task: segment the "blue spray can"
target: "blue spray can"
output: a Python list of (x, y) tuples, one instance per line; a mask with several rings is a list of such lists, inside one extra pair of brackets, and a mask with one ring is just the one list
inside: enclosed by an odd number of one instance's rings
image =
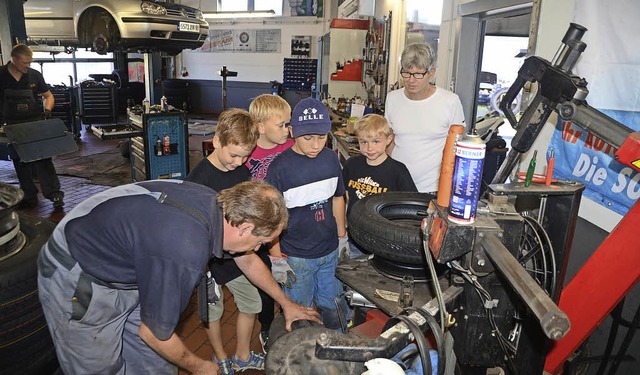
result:
[(470, 224), (475, 222), (477, 206), (482, 185), (483, 164), (486, 151), (486, 145), (478, 135), (465, 135), (456, 142), (455, 151), (455, 159), (452, 188), (448, 217), (451, 221), (462, 224)]

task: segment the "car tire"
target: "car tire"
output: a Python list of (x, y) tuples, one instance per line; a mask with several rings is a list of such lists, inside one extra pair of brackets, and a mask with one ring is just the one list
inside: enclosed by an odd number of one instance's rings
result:
[(92, 8), (84, 13), (78, 25), (78, 33), (80, 40), (80, 47), (90, 47), (95, 52), (99, 54), (104, 54), (115, 51), (119, 47), (120, 39), (120, 32), (116, 22), (109, 12), (105, 10), (97, 8)]
[(414, 265), (425, 265), (422, 236), (420, 225), (422, 220), (426, 215), (429, 202), (436, 197), (431, 194), (407, 192), (389, 192), (381, 194), (370, 195), (356, 202), (351, 209), (348, 218), (350, 238), (363, 248), (371, 252), (377, 257)]
[[(509, 88), (510, 87), (503, 87), (496, 91), (491, 94), (490, 101), (490, 105), (492, 110), (497, 111), (500, 115), (504, 115), (503, 111), (499, 107), (501, 102), (503, 98), (506, 94)], [(521, 105), (521, 94), (518, 94), (511, 105), (511, 109), (514, 114), (520, 113)]]
[(324, 335), (331, 339), (343, 337), (342, 333), (329, 329), (317, 323), (306, 320), (299, 320), (292, 323), (292, 331), (287, 333), (284, 316), (281, 314), (274, 319), (271, 326), (269, 336), (270, 344), (265, 363), (265, 374), (270, 375), (283, 375), (294, 374), (299, 375), (360, 374), (365, 370), (363, 362), (357, 362), (335, 359), (321, 359), (316, 357), (315, 352), (317, 338)]
[(58, 364), (53, 345), (38, 297), (37, 280), (37, 257), (42, 246), (49, 237), (55, 226), (52, 222), (43, 219), (20, 216), (20, 227), (27, 239), (26, 245), (14, 255), (0, 261), (0, 374), (51, 374), (58, 368)]

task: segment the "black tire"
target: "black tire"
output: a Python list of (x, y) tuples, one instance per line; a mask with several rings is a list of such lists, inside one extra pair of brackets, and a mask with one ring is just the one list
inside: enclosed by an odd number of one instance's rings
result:
[(354, 362), (335, 359), (318, 359), (315, 354), (316, 342), (319, 336), (323, 334), (332, 339), (346, 337), (356, 337), (352, 334), (343, 334), (310, 321), (295, 321), (292, 325), (292, 332), (287, 332), (283, 315), (279, 315), (273, 321), (269, 335), (269, 340), (274, 340), (269, 347), (265, 363), (265, 374), (270, 375), (322, 375), (345, 374), (360, 374), (365, 370), (363, 362)]
[(78, 35), (80, 39), (80, 47), (90, 47), (95, 52), (99, 54), (105, 54), (108, 52), (112, 52), (119, 48), (121, 36), (118, 26), (111, 14), (105, 10), (100, 8), (92, 8), (84, 13), (78, 27)]
[(52, 222), (43, 219), (27, 217), (20, 215), (20, 226), (27, 239), (26, 245), (16, 254), (0, 262), (0, 374), (51, 374), (57, 367), (57, 360), (55, 356), (54, 349), (38, 297), (37, 280), (37, 257), (42, 246), (49, 237), (55, 226)]
[(371, 195), (364, 198), (355, 203), (351, 210), (348, 218), (350, 238), (365, 249), (377, 256), (394, 261), (410, 264), (424, 265), (425, 263), (420, 224), (426, 213), (429, 203), (436, 196), (424, 193), (396, 192), (390, 192), (381, 194)]

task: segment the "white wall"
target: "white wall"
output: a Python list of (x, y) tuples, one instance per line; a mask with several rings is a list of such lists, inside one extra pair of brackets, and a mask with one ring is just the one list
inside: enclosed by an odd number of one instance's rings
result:
[(188, 79), (221, 80), (216, 72), (226, 65), (229, 70), (238, 72), (238, 77), (228, 78), (230, 80), (258, 82), (268, 82), (274, 80), (282, 82), (283, 78), (283, 59), (291, 57), (291, 37), (295, 35), (308, 35), (312, 36), (311, 50), (312, 58), (317, 58), (317, 38), (325, 33), (325, 25), (323, 20), (313, 17), (279, 17), (266, 21), (263, 25), (263, 20), (233, 21), (218, 22), (210, 21), (210, 29), (281, 29), (281, 40), (280, 53), (208, 52), (201, 52), (186, 50), (177, 57), (177, 73), (185, 66), (189, 74)]
[[(183, 65), (189, 73), (188, 79), (199, 79), (218, 80), (221, 78), (215, 73), (225, 64), (228, 69), (239, 73), (237, 78), (228, 78), (240, 81), (267, 82), (275, 79), (282, 82), (282, 59), (290, 57), (290, 40), (293, 35), (312, 35), (312, 58), (317, 58), (318, 54), (317, 38), (328, 32), (331, 14), (337, 11), (337, 0), (325, 0), (325, 20), (312, 17), (276, 17), (266, 20), (224, 20), (217, 21), (209, 20), (211, 29), (246, 29), (281, 28), (281, 53), (222, 53), (210, 52), (202, 53), (186, 50), (179, 55), (176, 60), (176, 71), (180, 72)], [(392, 25), (388, 83), (392, 84), (397, 81), (399, 73), (399, 60), (401, 52), (404, 47), (406, 20), (404, 0), (376, 0), (375, 18), (383, 18), (392, 12)], [(215, 2), (210, 1), (213, 5), (203, 2), (202, 7), (203, 11), (215, 11)], [(182, 4), (198, 7), (199, 0), (181, 0)]]

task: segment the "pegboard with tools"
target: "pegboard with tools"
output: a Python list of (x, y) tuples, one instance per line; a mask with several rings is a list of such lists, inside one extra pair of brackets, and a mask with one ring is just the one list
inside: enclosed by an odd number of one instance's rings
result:
[(388, 15), (379, 19), (373, 19), (368, 30), (363, 51), (364, 61), (364, 71), (362, 81), (367, 93), (367, 102), (373, 108), (375, 112), (380, 113), (384, 112), (384, 105), (388, 89), (388, 69), (391, 29), (392, 11)]

